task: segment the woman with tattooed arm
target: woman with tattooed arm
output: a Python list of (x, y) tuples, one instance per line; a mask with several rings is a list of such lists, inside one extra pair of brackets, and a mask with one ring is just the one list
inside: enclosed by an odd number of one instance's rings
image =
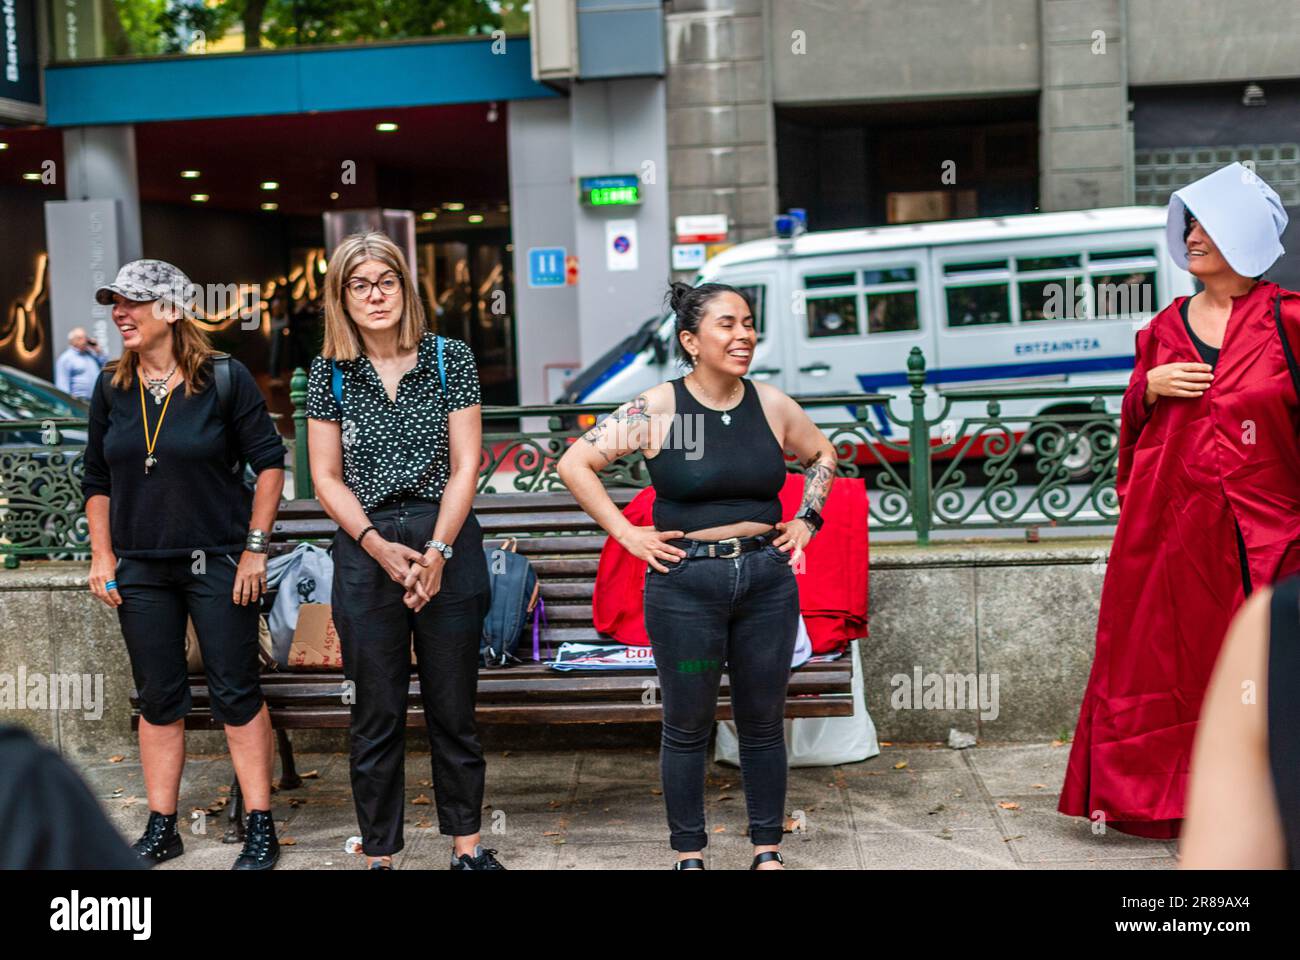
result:
[[(836, 464), (832, 446), (799, 405), (777, 388), (745, 379), (757, 339), (751, 307), (735, 288), (714, 282), (695, 287), (675, 282), (668, 296), (675, 315), (678, 352), (690, 371), (683, 377), (655, 386), (611, 414), (571, 446), (557, 466), (561, 478), (587, 513), (633, 555), (646, 561), (645, 621), (655, 658), (663, 704), (661, 775), (676, 869), (701, 869), (707, 839), (703, 798), (706, 757), (724, 664), (728, 673), (756, 869), (783, 869), (779, 848), (784, 824), (787, 765), (784, 734), (784, 705), (800, 612), (795, 570), (801, 568), (804, 547), (817, 532)], [(597, 473), (609, 463), (636, 450), (642, 451), (656, 492), (652, 527), (632, 526), (609, 497)], [(794, 518), (783, 523), (779, 495), (786, 477), (784, 450), (794, 452), (807, 471), (802, 506)]]

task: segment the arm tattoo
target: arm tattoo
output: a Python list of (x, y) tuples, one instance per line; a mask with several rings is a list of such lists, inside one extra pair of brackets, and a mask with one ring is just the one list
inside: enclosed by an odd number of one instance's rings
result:
[(820, 513), (828, 495), (835, 471), (834, 462), (825, 460), (819, 453), (805, 464), (805, 483), (801, 509), (809, 508)]
[[(647, 412), (648, 402), (644, 395), (640, 395), (633, 401), (620, 407), (599, 423), (593, 426), (582, 438), (595, 447), (608, 432), (611, 427), (619, 433), (617, 440), (619, 448), (641, 449), (644, 445), (646, 437), (643, 428), (651, 423), (651, 415)], [(599, 451), (607, 464), (618, 458), (603, 449)]]

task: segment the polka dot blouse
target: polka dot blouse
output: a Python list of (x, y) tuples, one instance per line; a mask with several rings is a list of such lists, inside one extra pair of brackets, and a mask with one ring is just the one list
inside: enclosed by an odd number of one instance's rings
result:
[(309, 378), (307, 417), (315, 419), (341, 422), (344, 481), (367, 512), (393, 500), (408, 498), (440, 499), (450, 476), (448, 413), (481, 403), (476, 364), (471, 348), (463, 341), (445, 337), (443, 347), (447, 394), (442, 391), (438, 370), (435, 336), (427, 332), (419, 342), (417, 363), (399, 382), (395, 402), (390, 400), (376, 370), (364, 355), (353, 361), (337, 361), (342, 373), (342, 410), (333, 395), (331, 360), (318, 356), (312, 363)]

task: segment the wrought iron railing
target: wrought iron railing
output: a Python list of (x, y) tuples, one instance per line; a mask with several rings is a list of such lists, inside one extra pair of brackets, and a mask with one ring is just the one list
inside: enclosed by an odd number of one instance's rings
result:
[[(1115, 470), (1118, 447), (1118, 415), (1107, 408), (1105, 398), (1123, 393), (1123, 386), (1005, 388), (980, 390), (927, 391), (924, 356), (914, 347), (908, 362), (909, 393), (904, 404), (885, 394), (795, 397), (823, 428), (836, 450), (840, 475), (867, 479), (872, 528), (913, 532), (918, 543), (929, 543), (933, 531), (1111, 525), (1118, 519)], [(0, 421), (0, 551), (10, 567), (22, 556), (85, 556), (89, 542), (80, 489), (85, 420)], [(554, 491), (563, 489), (555, 464), (582, 430), (578, 417), (610, 413), (617, 404), (485, 407), (479, 493)], [(309, 499), (313, 496), (307, 451), (306, 374), (300, 368), (291, 379), (291, 399), (296, 440), (286, 440), (295, 497)], [(601, 475), (607, 485), (640, 487), (650, 483), (642, 457), (636, 454), (611, 464)], [(545, 423), (545, 428), (523, 429), (530, 419)], [(795, 473), (803, 469), (792, 457), (786, 465)], [(1008, 403), (1029, 412), (1005, 413)], [(938, 412), (928, 416), (927, 403)]]

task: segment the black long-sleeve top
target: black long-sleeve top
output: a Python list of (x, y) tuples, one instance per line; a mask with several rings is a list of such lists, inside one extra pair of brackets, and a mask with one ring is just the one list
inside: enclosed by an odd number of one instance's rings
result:
[[(99, 382), (92, 395), (82, 489), (85, 500), (99, 493), (110, 497), (111, 546), (118, 557), (188, 557), (196, 550), (219, 553), (237, 553), (243, 550), (251, 515), (252, 494), (229, 466), (226, 430), (219, 409), (211, 364), (207, 367), (204, 388), (188, 397), (182, 384), (174, 388), (154, 447), (155, 464), (145, 473), (146, 446), (138, 382), (123, 390), (115, 390), (111, 410), (107, 409)], [(284, 466), (284, 447), (252, 375), (242, 363), (231, 358), (231, 427), (238, 436), (237, 450), (255, 472)], [(150, 433), (156, 428), (162, 408), (146, 390), (145, 399)], [(107, 368), (100, 377), (112, 379), (112, 370)]]

